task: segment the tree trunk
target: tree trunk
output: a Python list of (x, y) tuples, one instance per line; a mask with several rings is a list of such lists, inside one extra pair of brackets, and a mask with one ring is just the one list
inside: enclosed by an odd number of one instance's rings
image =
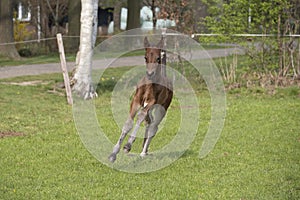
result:
[(96, 92), (93, 87), (91, 75), (92, 71), (92, 60), (93, 50), (95, 43), (97, 35), (97, 20), (98, 4), (98, 0), (82, 0), (81, 3), (82, 6), (81, 15), (80, 43), (79, 51), (77, 57), (78, 62), (76, 67), (76, 71), (73, 78), (72, 82), (74, 83), (73, 90), (80, 96), (85, 99), (89, 99), (93, 98), (97, 96)]
[(278, 52), (278, 56), (279, 58), (278, 62), (279, 76), (281, 76), (284, 70), (283, 63), (283, 44), (281, 36), (281, 16), (282, 15), (278, 14), (277, 31), (277, 36)]
[[(47, 38), (51, 37), (51, 34), (50, 29), (48, 23), (49, 25), (48, 7), (46, 1), (39, 1), (40, 3), (40, 22), (41, 34), (41, 38)], [(48, 40), (47, 40), (43, 43), (44, 45), (44, 49), (45, 53), (46, 53), (50, 52), (52, 47), (53, 47), (53, 43), (56, 47), (56, 41)]]
[(208, 13), (208, 9), (207, 5), (204, 4), (202, 0), (194, 0), (189, 2), (194, 5), (191, 5), (194, 7), (193, 16), (195, 22), (202, 22), (200, 23), (194, 23), (194, 31), (197, 32), (202, 33), (207, 31), (206, 27), (203, 24), (205, 16), (206, 18), (209, 14)]
[(151, 7), (152, 14), (153, 18), (152, 16), (153, 25), (153, 29), (156, 29), (157, 20), (155, 8), (156, 7), (155, 4), (155, 0), (152, 0)]
[(71, 36), (76, 36), (68, 39), (66, 43), (66, 47), (68, 52), (77, 52), (79, 49), (79, 44), (80, 40), (79, 37), (75, 37), (80, 35), (80, 20), (81, 4), (80, 0), (68, 0), (68, 35)]
[(114, 24), (114, 32), (115, 34), (119, 32), (120, 32), (120, 24), (121, 18), (120, 14), (121, 16), (121, 11), (122, 1), (117, 1), (114, 7), (114, 14), (113, 18)]
[(127, 0), (128, 13), (127, 22), (127, 30), (138, 28), (140, 28), (140, 0)]
[[(10, 43), (14, 42), (13, 20), (13, 1), (9, 0), (1, 0), (0, 3), (0, 43)], [(20, 59), (20, 56), (16, 49), (15, 45), (13, 44), (10, 44), (6, 45), (0, 45), (0, 55), (11, 58), (16, 59)]]

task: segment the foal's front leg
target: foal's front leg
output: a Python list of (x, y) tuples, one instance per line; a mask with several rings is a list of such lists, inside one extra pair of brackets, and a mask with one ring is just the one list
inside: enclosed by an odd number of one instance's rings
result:
[(130, 130), (132, 129), (133, 125), (133, 119), (130, 115), (127, 120), (122, 129), (122, 131), (119, 139), (116, 145), (114, 146), (113, 151), (108, 158), (111, 161), (109, 162), (114, 162), (116, 159), (116, 155), (119, 153), (121, 145), (124, 139)]
[(131, 135), (128, 140), (127, 144), (124, 147), (124, 152), (126, 153), (130, 152), (131, 148), (132, 145), (136, 138), (136, 133), (137, 135), (138, 129), (139, 129), (142, 122), (144, 121), (147, 114), (147, 110), (146, 112), (143, 108), (142, 110), (140, 110), (137, 116), (137, 120), (136, 125)]
[(132, 129), (134, 120), (134, 118), (136, 114), (140, 107), (140, 105), (138, 101), (138, 95), (135, 95), (135, 96), (132, 102), (131, 103), (130, 109), (130, 113), (128, 118), (123, 127), (122, 130), (120, 137), (116, 145), (114, 146), (113, 151), (108, 158), (111, 162), (114, 162), (116, 159), (116, 157), (120, 150), (121, 146), (122, 143), (124, 139), (128, 133)]

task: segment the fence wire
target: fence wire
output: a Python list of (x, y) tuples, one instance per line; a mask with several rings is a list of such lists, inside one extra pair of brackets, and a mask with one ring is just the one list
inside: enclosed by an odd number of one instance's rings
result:
[[(279, 36), (275, 34), (225, 34), (201, 33), (195, 33), (186, 36), (193, 38), (202, 36), (207, 37), (227, 36), (238, 37), (277, 37)], [(0, 43), (0, 46), (11, 45), (21, 44), (32, 43), (37, 42), (37, 43), (45, 41), (54, 40), (56, 40), (56, 37), (51, 37), (47, 38), (44, 38), (31, 40), (19, 41), (14, 42)], [(300, 38), (300, 34), (294, 34), (290, 35), (280, 35), (279, 37), (285, 37)], [(80, 36), (63, 36), (62, 35), (63, 39), (72, 38), (80, 38)], [(96, 38), (109, 38), (115, 36), (113, 35), (109, 35), (105, 36), (99, 36)], [(171, 33), (167, 33), (164, 35), (169, 36), (181, 35), (182, 34)], [(140, 36), (142, 35), (121, 35), (124, 37), (133, 37)], [(161, 35), (159, 34), (153, 34), (159, 36)]]

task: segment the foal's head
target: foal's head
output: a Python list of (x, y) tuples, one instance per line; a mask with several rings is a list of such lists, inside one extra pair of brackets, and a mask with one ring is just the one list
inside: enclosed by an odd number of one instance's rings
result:
[(149, 80), (153, 80), (156, 76), (160, 76), (161, 70), (161, 50), (163, 47), (163, 40), (162, 38), (156, 46), (151, 46), (146, 36), (144, 40), (145, 53), (146, 69), (146, 73), (147, 77)]

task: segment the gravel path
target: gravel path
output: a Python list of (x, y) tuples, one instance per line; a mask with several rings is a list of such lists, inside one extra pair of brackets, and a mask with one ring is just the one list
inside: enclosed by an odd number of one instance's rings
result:
[[(0, 67), (0, 79), (10, 78), (14, 77), (23, 76), (33, 75), (46, 74), (57, 73), (61, 72), (60, 63), (50, 63), (46, 64), (42, 64), (24, 65), (16, 66)], [(132, 56), (130, 57), (122, 57), (114, 61), (112, 59), (100, 60), (94, 61), (94, 65), (93, 69), (103, 69), (107, 67), (107, 66), (112, 67), (132, 66), (139, 65), (144, 65), (144, 60), (143, 56)], [(234, 53), (243, 54), (243, 52), (241, 49), (233, 48), (227, 48), (225, 49), (217, 49), (202, 51), (198, 51), (192, 52), (192, 59), (203, 59), (220, 57), (224, 57), (230, 55)], [(69, 71), (73, 70), (75, 63), (73, 62), (68, 62), (67, 65)]]

